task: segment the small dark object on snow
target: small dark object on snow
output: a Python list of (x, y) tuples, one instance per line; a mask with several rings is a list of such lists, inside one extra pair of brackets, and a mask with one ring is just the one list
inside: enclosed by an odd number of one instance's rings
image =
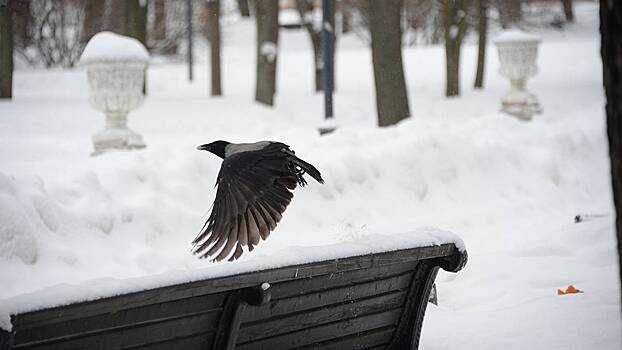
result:
[(228, 261), (237, 260), (242, 254), (245, 245), (251, 252), (261, 239), (265, 240), (281, 219), (283, 213), (293, 197), (292, 191), (299, 185), (304, 187), (307, 183), (303, 176), (306, 173), (320, 183), (324, 182), (319, 171), (312, 165), (297, 157), (288, 145), (279, 142), (263, 141), (252, 143), (235, 144), (224, 141), (217, 141), (199, 146), (196, 149), (211, 152), (224, 160), (217, 178), (217, 191), (211, 213), (200, 233), (194, 240), (195, 247), (193, 252), (203, 258), (216, 255), (213, 260), (218, 261), (225, 259), (235, 247), (235, 251)]

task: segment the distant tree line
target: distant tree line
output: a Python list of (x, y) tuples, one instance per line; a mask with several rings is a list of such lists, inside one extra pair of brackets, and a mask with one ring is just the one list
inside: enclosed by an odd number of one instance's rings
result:
[[(571, 0), (398, 0), (392, 1), (356, 0), (335, 0), (340, 26), (331, 18), (333, 41), (338, 39), (337, 27), (343, 32), (354, 32), (370, 44), (372, 56), (378, 118), (378, 125), (383, 126), (395, 124), (410, 115), (401, 48), (410, 45), (444, 43), (446, 56), (446, 96), (460, 96), (460, 71), (461, 47), (465, 36), (471, 33), (479, 38), (477, 66), (474, 87), (483, 89), (487, 36), (491, 23), (499, 27), (545, 25), (560, 26), (575, 19)], [(186, 1), (144, 0), (36, 0), (1, 0), (11, 5), (0, 8), (0, 56), (13, 57), (13, 51), (24, 61), (49, 67), (56, 66), (71, 67), (75, 65), (86, 43), (97, 32), (109, 30), (139, 39), (152, 53), (169, 55), (178, 53), (186, 34)], [(232, 2), (243, 18), (253, 17), (257, 27), (256, 50), (256, 102), (273, 106), (276, 93), (280, 4), (278, 0), (237, 0)], [(220, 45), (221, 41), (220, 19), (224, 0), (191, 0), (194, 21), (200, 24), (210, 44), (210, 80), (211, 94), (216, 97), (222, 94)], [(288, 4), (300, 14), (302, 27), (308, 34), (313, 51), (314, 91), (322, 91), (323, 68), (320, 40), (321, 25), (318, 20), (318, 0), (291, 0)], [(0, 81), (3, 96), (8, 94), (12, 60), (4, 59), (0, 68), (4, 72)]]

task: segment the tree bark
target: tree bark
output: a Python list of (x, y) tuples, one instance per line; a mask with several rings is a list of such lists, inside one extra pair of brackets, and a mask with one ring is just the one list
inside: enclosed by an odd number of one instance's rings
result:
[(486, 49), (487, 43), (487, 31), (488, 21), (487, 14), (488, 0), (478, 0), (478, 13), (479, 11), (478, 20), (478, 53), (476, 75), (474, 85), (474, 87), (479, 89), (483, 88), (484, 77), (485, 67)]
[(379, 127), (393, 125), (410, 116), (406, 86), (402, 61), (400, 17), (402, 5), (402, 0), (383, 1), (369, 0), (370, 28), (372, 56), (375, 84), (378, 121)]
[(573, 2), (572, 0), (561, 0), (565, 15), (566, 21), (569, 22), (574, 22), (575, 18), (574, 19)]
[(609, 150), (611, 169), (613, 197), (616, 213), (616, 219), (615, 223), (617, 235), (617, 247), (619, 256), (620, 280), (622, 280), (622, 41), (619, 37), (619, 33), (622, 32), (622, 2), (615, 0), (600, 0), (600, 9), (601, 53), (603, 64), (603, 82), (605, 86), (607, 131), (609, 143)]
[(5, 5), (0, 5), (0, 98), (5, 98), (12, 99), (13, 72), (13, 29), (12, 10), (10, 6), (10, 1)]
[[(145, 6), (141, 6), (141, 0), (124, 0), (125, 8), (125, 20), (124, 35), (135, 38), (143, 44), (147, 49), (147, 7), (145, 1)], [(145, 80), (143, 84), (143, 94), (146, 94), (147, 90), (147, 71), (145, 71)]]
[(85, 7), (85, 15), (83, 24), (82, 39), (84, 43), (88, 42), (95, 34), (103, 30), (103, 22), (105, 10), (105, 1), (86, 1), (84, 5)]
[(255, 101), (272, 106), (276, 89), (276, 70), (278, 54), (278, 22), (279, 4), (278, 0), (262, 0), (255, 1), (256, 7), (257, 37), (257, 61), (256, 84), (256, 92)]
[(166, 23), (166, 5), (164, 0), (154, 0), (154, 19), (153, 30), (151, 34), (154, 41), (161, 41), (166, 40), (166, 32), (167, 28)]
[(521, 6), (522, 0), (497, 0), (497, 7), (502, 27), (506, 29), (514, 25), (522, 20), (522, 11)]
[(238, 0), (238, 6), (240, 13), (242, 17), (250, 17), (250, 9), (248, 0)]
[(466, 31), (466, 4), (467, 0), (443, 0), (442, 5), (444, 28), (444, 33), (446, 57), (446, 97), (457, 96), (460, 94), (460, 58), (462, 41)]
[[(308, 21), (304, 20), (308, 15), (313, 13), (314, 7), (314, 1), (310, 0), (297, 0), (296, 2), (297, 8), (310, 38), (313, 50), (313, 55), (315, 78), (315, 91), (318, 92), (323, 91), (323, 62), (321, 46), (321, 31), (317, 31), (312, 21)], [(333, 67), (334, 67), (336, 39), (335, 31), (332, 32), (333, 40), (333, 49), (332, 53)], [(330, 20), (333, 28), (335, 28), (335, 21), (334, 12)], [(334, 71), (333, 73), (333, 83), (334, 81)]]
[(147, 6), (141, 6), (141, 0), (125, 0), (125, 6), (126, 18), (124, 32), (125, 35), (135, 38), (140, 41), (143, 45), (147, 46), (146, 36), (147, 20)]
[(221, 83), (221, 67), (220, 44), (220, 0), (211, 0), (206, 3), (208, 12), (207, 23), (207, 32), (210, 45), (211, 76), (211, 96), (222, 96)]

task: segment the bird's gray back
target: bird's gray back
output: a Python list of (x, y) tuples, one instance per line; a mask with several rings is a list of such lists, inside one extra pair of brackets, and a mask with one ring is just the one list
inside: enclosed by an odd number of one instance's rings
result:
[(253, 143), (243, 143), (237, 144), (231, 143), (225, 147), (225, 157), (228, 157), (234, 154), (242, 152), (258, 151), (270, 145), (271, 141), (261, 141)]

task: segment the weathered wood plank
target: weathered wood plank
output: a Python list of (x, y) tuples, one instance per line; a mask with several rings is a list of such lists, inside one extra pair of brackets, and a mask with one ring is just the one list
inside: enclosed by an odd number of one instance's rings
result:
[(81, 303), (69, 305), (22, 314), (15, 318), (14, 325), (26, 327), (30, 324), (42, 324), (86, 317), (141, 306), (155, 304), (169, 301), (248, 287), (264, 282), (277, 283), (281, 281), (306, 278), (346, 271), (368, 268), (374, 266), (382, 266), (451, 255), (455, 248), (452, 243), (439, 246), (425, 247), (401, 250), (373, 255), (366, 255), (266, 270), (204, 280), (164, 287)]
[(333, 273), (319, 276), (276, 283), (271, 285), (271, 290), (272, 300), (276, 300), (296, 296), (313, 293), (333, 288), (367, 282), (414, 271), (419, 261), (408, 261), (401, 264), (389, 265), (349, 271)]
[(396, 327), (391, 326), (390, 326), (362, 333), (357, 333), (346, 337), (340, 338), (335, 341), (322, 342), (299, 348), (299, 350), (309, 350), (313, 349), (332, 350), (360, 350), (358, 349), (376, 350), (383, 349), (391, 338)]
[(239, 333), (238, 342), (242, 343), (257, 339), (260, 339), (274, 336), (341, 320), (364, 316), (366, 315), (402, 307), (405, 299), (406, 291), (401, 290), (396, 292), (392, 292), (371, 297), (328, 306), (287, 315), (284, 317), (256, 322), (251, 325), (241, 328)]
[(137, 346), (122, 348), (126, 350), (177, 350), (175, 349), (184, 350), (203, 350), (211, 348), (214, 337), (214, 332), (207, 332), (179, 338), (168, 340), (158, 343), (150, 343)]
[(155, 343), (186, 336), (203, 333), (207, 330), (213, 330), (213, 327), (219, 319), (220, 313), (216, 312), (203, 314), (155, 323), (149, 322), (127, 328), (121, 327), (106, 329), (101, 329), (91, 332), (62, 337), (48, 339), (43, 341), (20, 344), (16, 344), (12, 349), (112, 349), (142, 345), (148, 343)]
[(287, 314), (295, 313), (328, 305), (350, 301), (375, 295), (408, 288), (412, 275), (410, 272), (402, 275), (391, 277), (387, 279), (375, 281), (322, 291), (318, 293), (307, 294), (300, 296), (272, 301), (264, 306), (246, 310), (242, 317), (242, 327), (246, 327), (245, 323), (254, 322), (265, 322), (265, 319)]
[(396, 309), (328, 324), (282, 335), (254, 342), (250, 342), (238, 345), (235, 349), (242, 350), (274, 350), (294, 348), (300, 347), (312, 344), (367, 331), (391, 325), (395, 325), (401, 313), (401, 308)]
[(168, 319), (175, 319), (191, 314), (214, 312), (220, 312), (226, 293), (215, 294), (183, 299), (165, 303), (144, 306), (88, 317), (55, 323), (50, 323), (35, 327), (36, 323), (24, 328), (15, 326), (15, 344), (42, 340), (48, 338), (71, 335), (101, 329), (105, 329), (143, 323), (152, 320), (164, 321)]

